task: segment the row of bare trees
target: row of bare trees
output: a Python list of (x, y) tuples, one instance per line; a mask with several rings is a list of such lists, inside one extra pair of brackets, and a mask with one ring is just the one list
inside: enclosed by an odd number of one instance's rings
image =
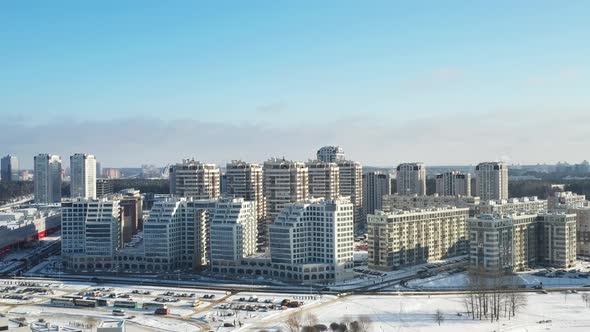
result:
[(473, 319), (483, 320), (498, 321), (502, 318), (512, 319), (522, 308), (526, 307), (527, 301), (526, 295), (519, 291), (517, 283), (512, 281), (509, 276), (500, 275), (486, 275), (479, 273), (469, 274), (469, 281), (468, 292), (465, 297), (464, 302), (466, 310)]
[(356, 320), (349, 320), (342, 322), (333, 322), (328, 326), (319, 323), (317, 316), (311, 312), (304, 312), (299, 310), (290, 314), (285, 322), (287, 332), (322, 332), (326, 331), (339, 332), (370, 332), (372, 321), (368, 315), (359, 316)]

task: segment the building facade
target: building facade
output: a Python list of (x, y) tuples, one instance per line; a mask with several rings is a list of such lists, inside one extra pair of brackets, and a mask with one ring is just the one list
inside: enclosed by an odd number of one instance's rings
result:
[(70, 157), (70, 194), (71, 198), (85, 198), (94, 199), (97, 197), (96, 188), (96, 171), (97, 169), (95, 156), (88, 154), (78, 153)]
[(396, 178), (397, 188), (397, 193), (400, 195), (417, 195), (421, 196), (426, 195), (426, 166), (422, 163), (403, 163), (398, 165), (396, 169), (397, 174)]
[(61, 199), (62, 169), (61, 159), (58, 155), (40, 154), (34, 157), (34, 185), (35, 203), (59, 203)]
[(337, 162), (339, 170), (339, 191), (341, 197), (349, 197), (354, 207), (354, 214), (355, 232), (362, 231), (366, 224), (363, 214), (363, 196), (362, 173), (362, 167), (360, 163), (348, 160), (342, 160)]
[(503, 200), (495, 200), (481, 201), (477, 208), (476, 214), (510, 215), (511, 214), (533, 214), (542, 212), (548, 210), (548, 200), (542, 200), (535, 196), (530, 197), (514, 198)]
[(338, 146), (324, 146), (318, 150), (316, 154), (316, 158), (318, 161), (330, 163), (336, 163), (345, 160), (344, 152), (342, 148)]
[(484, 162), (477, 165), (475, 170), (476, 176), (476, 195), (482, 199), (482, 201), (491, 200), (506, 200), (509, 198), (508, 187), (508, 166), (502, 162)]
[(100, 178), (96, 180), (96, 194), (97, 198), (100, 198), (113, 194), (114, 190), (113, 183), (111, 180), (102, 178)]
[(191, 197), (195, 199), (217, 199), (220, 195), (220, 169), (214, 164), (208, 164), (202, 163), (193, 159), (185, 159), (180, 163), (170, 166), (169, 171), (169, 175), (170, 193), (175, 196), (184, 197)]
[(436, 194), (428, 196), (409, 196), (394, 194), (396, 195), (387, 195), (383, 196), (382, 211), (389, 212), (396, 210), (403, 210), (426, 209), (440, 207), (453, 206), (461, 208), (470, 208), (473, 212), (480, 203), (480, 199), (477, 197), (461, 196), (440, 196)]
[(339, 183), (339, 168), (336, 163), (330, 162), (314, 161), (310, 161), (305, 164), (308, 169), (309, 197), (314, 198), (320, 198), (333, 199), (338, 198), (340, 194)]
[(555, 192), (553, 195), (548, 197), (548, 207), (549, 211), (562, 212), (572, 209), (582, 207), (588, 206), (588, 202), (585, 195), (579, 195), (575, 193), (571, 192)]
[(576, 214), (576, 236), (577, 242), (576, 247), (577, 255), (579, 256), (590, 257), (590, 207), (585, 206), (581, 207), (577, 207), (567, 210), (567, 213)]
[(399, 210), (387, 213), (380, 211), (368, 216), (368, 260), (369, 268), (386, 271), (396, 270), (405, 267), (442, 259), (467, 253), (467, 220), (469, 216), (469, 208), (461, 208), (447, 207), (423, 210), (405, 211)]
[(211, 221), (210, 236), (210, 263), (212, 268), (217, 267), (221, 268), (226, 265), (254, 255), (257, 250), (257, 212), (255, 203), (246, 201), (242, 198), (233, 198), (229, 199), (222, 199), (217, 202)]
[(263, 185), (264, 195), (266, 199), (266, 218), (273, 221), (287, 204), (306, 200), (309, 196), (308, 192), (309, 188), (308, 175), (308, 169), (303, 162), (288, 161), (284, 159), (272, 158), (264, 163), (263, 170)]
[(0, 159), (0, 179), (7, 182), (12, 181), (19, 181), (19, 162), (17, 157), (8, 155)]
[(576, 244), (575, 215), (542, 213), (536, 214), (488, 215), (481, 215), (469, 220), (470, 234), (470, 268), (479, 272), (492, 273), (508, 273), (526, 270), (538, 264), (562, 268), (568, 268), (575, 265), (576, 255)]
[(436, 175), (435, 186), (436, 184), (436, 193), (441, 196), (471, 196), (471, 174), (457, 171), (450, 171)]
[(380, 172), (369, 172), (364, 174), (363, 175), (363, 192), (364, 212), (365, 216), (370, 214), (374, 214), (376, 210), (382, 210), (383, 195), (391, 195), (391, 175)]
[(62, 242), (62, 257), (66, 269), (94, 271), (95, 270), (109, 269), (113, 267), (112, 257), (122, 245), (121, 228), (121, 212), (119, 201), (103, 199), (99, 200), (81, 198), (68, 202), (62, 203), (62, 226), (61, 230)]
[(266, 236), (265, 214), (266, 206), (263, 188), (263, 169), (261, 165), (239, 161), (233, 161), (226, 165), (226, 171), (224, 175), (225, 179), (225, 195), (238, 198), (244, 198), (244, 200), (254, 202), (256, 206), (257, 232), (259, 235), (259, 240), (262, 244)]

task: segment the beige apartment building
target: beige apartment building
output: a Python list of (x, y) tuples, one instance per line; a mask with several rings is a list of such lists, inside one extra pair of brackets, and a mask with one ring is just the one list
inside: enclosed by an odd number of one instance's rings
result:
[(339, 181), (339, 168), (337, 164), (332, 162), (324, 162), (315, 160), (311, 160), (306, 163), (308, 170), (309, 194), (311, 198), (318, 198), (333, 199), (338, 198), (340, 194)]
[(185, 159), (180, 163), (170, 166), (169, 171), (169, 177), (170, 191), (171, 195), (182, 197), (191, 197), (197, 199), (216, 199), (220, 197), (220, 172), (218, 167), (214, 164), (210, 164), (202, 163), (193, 159)]
[(396, 270), (405, 267), (446, 258), (467, 253), (466, 230), (469, 208), (464, 208), (447, 207), (422, 210), (406, 211), (398, 210), (387, 213), (380, 211), (368, 216), (368, 260), (369, 268), (386, 271)]
[(283, 158), (272, 158), (264, 163), (263, 170), (263, 185), (264, 195), (266, 199), (266, 218), (272, 220), (278, 215), (287, 204), (303, 201), (309, 198), (308, 169), (303, 162), (289, 161)]

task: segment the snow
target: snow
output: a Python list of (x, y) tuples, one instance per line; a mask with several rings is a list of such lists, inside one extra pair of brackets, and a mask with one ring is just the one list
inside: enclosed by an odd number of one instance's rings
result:
[[(469, 331), (473, 332), (510, 331), (514, 332), (555, 331), (581, 332), (590, 330), (590, 308), (586, 308), (579, 294), (571, 294), (567, 295), (559, 293), (544, 294), (528, 293), (528, 306), (512, 320), (503, 319), (498, 323), (491, 323), (487, 321), (472, 321), (464, 312), (463, 295), (401, 296), (389, 295), (367, 296), (350, 296), (316, 306), (311, 310), (319, 319), (320, 323), (327, 325), (333, 322), (338, 322), (356, 320), (359, 316), (368, 315), (374, 321), (371, 332), (386, 331), (398, 331), (427, 332), (431, 331), (444, 332)], [(285, 314), (268, 323), (262, 322), (254, 327), (245, 327), (237, 331), (256, 331), (264, 328), (270, 330), (284, 328), (283, 322), (289, 314)], [(439, 326), (433, 321), (433, 316), (438, 308), (444, 313), (445, 321)], [(550, 319), (552, 323), (538, 323)], [(456, 314), (462, 312), (462, 317)]]

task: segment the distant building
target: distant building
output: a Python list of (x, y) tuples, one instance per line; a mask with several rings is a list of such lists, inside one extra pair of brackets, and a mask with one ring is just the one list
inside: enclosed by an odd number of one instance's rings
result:
[(19, 162), (17, 157), (8, 155), (1, 159), (0, 164), (0, 179), (5, 182), (14, 181), (19, 181)]
[(368, 216), (368, 260), (369, 268), (388, 271), (464, 254), (467, 252), (467, 221), (469, 214), (469, 208), (461, 208), (447, 207), (422, 210), (406, 211), (398, 210), (387, 213), (379, 211)]
[(363, 173), (363, 192), (364, 212), (365, 216), (370, 214), (374, 214), (376, 210), (381, 210), (382, 208), (383, 195), (391, 195), (391, 184), (390, 175), (378, 171)]
[(293, 161), (288, 161), (284, 159), (272, 158), (264, 163), (263, 170), (263, 181), (264, 195), (266, 199), (266, 218), (272, 220), (278, 215), (287, 204), (306, 200), (309, 196), (308, 169), (304, 163)]
[(113, 194), (114, 191), (113, 186), (113, 182), (107, 179), (102, 178), (96, 180), (96, 194), (97, 198), (100, 198)]
[(432, 208), (452, 206), (460, 208), (468, 208), (475, 213), (475, 209), (480, 203), (479, 197), (459, 196), (441, 196), (437, 195), (425, 196), (420, 196), (416, 195), (412, 196), (408, 196), (395, 194), (396, 195), (387, 195), (383, 197), (382, 208), (383, 211), (388, 212), (399, 210), (427, 209)]
[(509, 215), (517, 213), (522, 214), (532, 214), (542, 212), (548, 210), (548, 204), (547, 200), (540, 200), (535, 196), (530, 197), (514, 198), (506, 200), (492, 200), (484, 201), (482, 200), (477, 208), (477, 214)]
[(555, 192), (553, 195), (548, 197), (548, 207), (549, 211), (564, 212), (571, 209), (588, 206), (588, 202), (585, 195), (579, 195), (575, 193), (571, 192)]
[(362, 172), (362, 167), (360, 163), (348, 160), (341, 160), (337, 162), (339, 170), (339, 189), (340, 197), (349, 197), (354, 207), (354, 216), (355, 232), (363, 229), (367, 225), (363, 215), (363, 195)]
[(345, 160), (344, 152), (342, 148), (338, 146), (326, 146), (321, 148), (317, 151), (316, 156), (317, 160), (322, 162), (335, 163)]
[(215, 165), (202, 163), (193, 159), (186, 159), (181, 163), (170, 166), (169, 172), (170, 194), (181, 197), (191, 197), (197, 199), (215, 199), (220, 197), (220, 173), (219, 168)]
[(120, 169), (116, 168), (103, 168), (102, 171), (102, 177), (109, 179), (119, 179), (121, 178), (121, 174)]
[(397, 193), (400, 195), (420, 195), (418, 196), (426, 195), (426, 166), (422, 163), (403, 163), (398, 165), (396, 170), (397, 172)]
[(317, 161), (310, 161), (305, 164), (308, 169), (309, 197), (314, 198), (318, 198), (333, 199), (338, 198), (340, 194), (339, 183), (339, 168), (337, 164), (332, 162), (324, 162), (315, 160)]
[(35, 203), (59, 203), (61, 199), (62, 169), (61, 159), (58, 155), (40, 154), (34, 157), (34, 185)]
[(101, 163), (97, 161), (96, 164), (96, 173), (95, 171), (96, 178), (101, 178), (102, 176), (102, 167)]
[(86, 198), (95, 199), (97, 195), (96, 192), (96, 160), (94, 156), (89, 154), (78, 153), (70, 157), (70, 176), (71, 180), (70, 185), (70, 194), (71, 198)]
[(450, 171), (436, 175), (436, 193), (441, 196), (471, 196), (471, 176), (469, 173), (465, 173), (457, 171)]
[(120, 199), (120, 205), (122, 209), (122, 232), (123, 242), (127, 243), (131, 241), (133, 236), (137, 234), (139, 230), (143, 229), (143, 200), (139, 190), (131, 189), (127, 189), (119, 192), (118, 196)]
[(508, 187), (508, 168), (506, 164), (502, 162), (484, 162), (476, 165), (476, 196), (479, 196), (483, 201), (490, 200), (505, 200), (509, 198)]

